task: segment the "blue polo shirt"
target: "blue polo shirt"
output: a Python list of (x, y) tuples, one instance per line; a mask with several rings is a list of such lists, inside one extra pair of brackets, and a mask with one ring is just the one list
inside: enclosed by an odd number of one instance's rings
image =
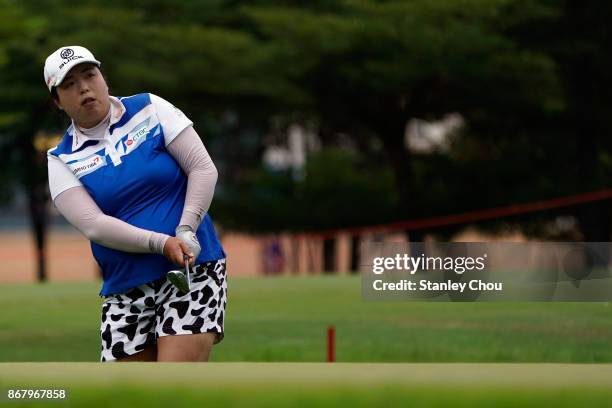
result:
[[(59, 144), (47, 153), (63, 162), (75, 178), (64, 183), (63, 190), (71, 185), (83, 185), (103, 212), (137, 227), (173, 236), (182, 214), (187, 188), (187, 176), (166, 149), (170, 133), (174, 137), (191, 122), (177, 109), (164, 100), (148, 93), (118, 98), (125, 109), (123, 115), (109, 127), (106, 137), (102, 140), (79, 141), (74, 138), (78, 136), (72, 126), (67, 130)], [(104, 280), (100, 295), (104, 296), (124, 292), (132, 288), (165, 276), (168, 271), (177, 268), (161, 254), (121, 252), (92, 242), (91, 246), (94, 258), (101, 268)], [(215, 231), (211, 217), (207, 213), (195, 233), (203, 249), (196, 260), (196, 264), (226, 257)], [(56, 196), (59, 191), (57, 187), (51, 191)]]

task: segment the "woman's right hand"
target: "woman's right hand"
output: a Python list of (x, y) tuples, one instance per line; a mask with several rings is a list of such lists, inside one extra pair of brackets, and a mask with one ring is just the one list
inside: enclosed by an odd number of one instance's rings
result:
[(189, 264), (193, 266), (195, 260), (191, 251), (188, 245), (181, 240), (175, 237), (169, 237), (165, 243), (163, 251), (163, 255), (169, 260), (173, 263), (179, 266), (184, 266), (184, 255), (189, 255)]

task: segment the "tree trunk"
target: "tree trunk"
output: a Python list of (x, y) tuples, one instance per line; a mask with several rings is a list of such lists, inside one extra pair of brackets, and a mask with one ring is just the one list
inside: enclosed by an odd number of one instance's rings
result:
[(577, 217), (579, 221), (583, 236), (583, 240), (587, 242), (609, 242), (611, 235), (611, 226), (612, 218), (610, 213), (611, 209), (611, 205), (610, 201), (598, 201), (600, 202), (590, 203), (582, 206), (577, 213)]
[(419, 242), (423, 242), (424, 240), (425, 234), (425, 230), (420, 229), (422, 230), (407, 230), (406, 229), (405, 234), (408, 239), (410, 243)]
[(323, 273), (334, 273), (336, 268), (335, 262), (336, 256), (336, 240), (333, 238), (327, 238), (323, 240)]
[(36, 275), (39, 282), (45, 282), (47, 279), (45, 246), (46, 242), (46, 236), (48, 228), (48, 196), (46, 188), (46, 184), (40, 185), (40, 184), (30, 188), (28, 192), (28, 201), (32, 232), (33, 232), (36, 249), (37, 265), (37, 271)]
[(38, 129), (37, 127), (48, 111), (47, 101), (40, 104), (32, 108), (29, 116), (31, 119), (21, 127), (15, 130), (17, 138), (15, 146), (20, 162), (27, 163), (22, 174), (22, 185), (26, 192), (28, 200), (28, 207), (31, 228), (36, 248), (37, 271), (36, 275), (39, 282), (43, 282), (47, 280), (45, 248), (49, 217), (48, 206), (49, 199), (48, 188), (47, 162), (46, 151), (38, 151), (34, 145), (34, 138)]
[[(404, 140), (406, 124), (406, 120), (398, 118), (393, 123), (389, 123), (380, 129), (380, 135), (385, 149), (390, 159), (391, 167), (394, 173), (395, 185), (399, 196), (400, 216), (406, 219), (415, 218), (419, 213), (418, 202), (414, 199), (418, 193), (414, 191), (413, 184), (413, 178), (412, 159), (409, 151), (404, 144)], [(409, 241), (414, 242), (421, 241), (425, 231), (405, 231)]]
[(289, 273), (295, 274), (299, 274), (299, 270), (300, 242), (298, 237), (294, 234), (292, 234), (290, 239), (291, 245), (291, 260), (290, 264), (291, 272)]
[(350, 262), (350, 271), (352, 274), (356, 274), (360, 273), (360, 262), (361, 240), (361, 235), (355, 235), (351, 237), (351, 247), (350, 251), (351, 255)]
[(393, 171), (395, 184), (399, 197), (401, 211), (402, 215), (408, 215), (415, 210), (412, 198), (414, 198), (414, 191), (412, 191), (413, 176), (411, 155), (404, 145), (404, 135), (406, 122), (400, 121), (381, 130), (381, 136), (385, 150), (390, 158), (391, 167)]

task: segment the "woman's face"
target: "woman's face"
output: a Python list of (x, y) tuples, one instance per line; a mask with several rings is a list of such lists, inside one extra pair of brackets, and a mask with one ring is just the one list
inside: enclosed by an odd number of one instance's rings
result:
[(84, 63), (75, 66), (68, 73), (60, 85), (56, 88), (58, 97), (56, 101), (57, 106), (68, 114), (78, 126), (85, 128), (89, 128), (93, 127), (102, 121), (110, 108), (110, 103), (107, 85), (104, 78), (96, 65), (89, 63)]

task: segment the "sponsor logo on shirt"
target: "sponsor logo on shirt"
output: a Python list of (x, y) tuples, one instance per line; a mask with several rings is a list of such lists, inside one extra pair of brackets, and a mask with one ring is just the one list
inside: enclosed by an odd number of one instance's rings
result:
[(86, 159), (72, 163), (68, 165), (71, 170), (76, 177), (81, 177), (94, 171), (100, 167), (106, 165), (106, 161), (105, 157), (97, 155), (93, 155)]
[(126, 154), (130, 152), (136, 148), (142, 141), (146, 139), (146, 135), (147, 135), (149, 131), (147, 125), (145, 125), (128, 134), (128, 136), (125, 142), (126, 147), (125, 152)]

